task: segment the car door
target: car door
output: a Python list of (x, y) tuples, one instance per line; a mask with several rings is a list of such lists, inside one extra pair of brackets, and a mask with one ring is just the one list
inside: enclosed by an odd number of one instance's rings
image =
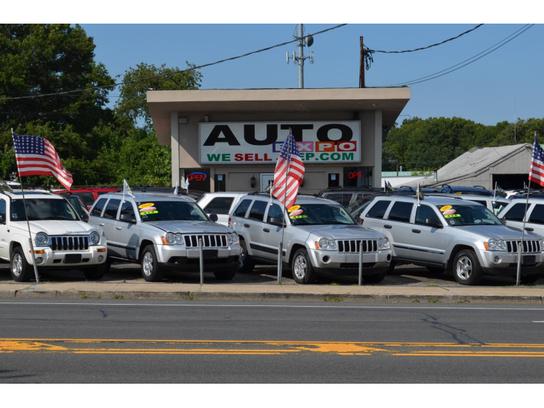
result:
[(0, 243), (0, 258), (5, 260), (9, 259), (9, 237), (7, 223), (7, 219), (6, 202), (4, 199), (0, 199), (0, 238), (1, 236)]
[(384, 217), (391, 203), (392, 199), (378, 199), (370, 204), (368, 210), (364, 210), (363, 213), (364, 215), (360, 217), (362, 221), (363, 226), (373, 229), (377, 230), (387, 235), (391, 242), (394, 242), (391, 237), (389, 231), (384, 229)]
[(434, 264), (444, 264), (446, 249), (450, 246), (451, 236), (444, 232), (444, 226), (437, 211), (431, 206), (424, 204), (420, 204), (420, 206), (416, 206), (414, 221), (410, 228), (411, 232), (410, 241), (406, 244), (412, 247), (412, 252), (419, 255), (415, 259)]
[(415, 259), (413, 258), (418, 253), (414, 253), (413, 246), (409, 243), (412, 236), (410, 221), (414, 203), (405, 201), (399, 200), (395, 201), (386, 215), (383, 226), (385, 230), (389, 231), (394, 240), (393, 246), (394, 250), (394, 255), (399, 258)]
[[(525, 213), (526, 203), (521, 201), (514, 204), (508, 209), (506, 211), (502, 217), (501, 217), (505, 222), (508, 226), (520, 229), (523, 227), (523, 221)], [(529, 202), (529, 214), (531, 209), (532, 204)]]
[(119, 237), (115, 233), (115, 229), (118, 211), (120, 206), (121, 200), (116, 198), (110, 198), (106, 204), (101, 220), (99, 224), (103, 229), (107, 242), (108, 249), (109, 255), (120, 257), (123, 257), (122, 253), (123, 245), (115, 239)]
[(268, 259), (273, 258), (277, 250), (273, 250), (265, 243), (266, 239), (263, 234), (263, 229), (265, 225), (264, 220), (264, 216), (268, 201), (258, 199), (254, 201), (244, 222), (243, 226), (249, 237), (250, 254), (261, 258)]
[(263, 247), (265, 247), (267, 252), (271, 258), (277, 259), (277, 254), (282, 238), (284, 223), (284, 212), (280, 206), (273, 202), (269, 202), (266, 213), (265, 222), (262, 226), (262, 231), (260, 235), (260, 242)]
[(526, 225), (526, 229), (535, 233), (539, 235), (544, 236), (544, 204), (540, 204), (536, 203), (530, 209), (528, 213), (528, 222)]
[(120, 257), (128, 259), (136, 259), (138, 246), (139, 246), (139, 236), (137, 232), (138, 228), (135, 207), (131, 199), (122, 203), (118, 218), (114, 224), (114, 228), (112, 232), (112, 242), (120, 246), (117, 250)]

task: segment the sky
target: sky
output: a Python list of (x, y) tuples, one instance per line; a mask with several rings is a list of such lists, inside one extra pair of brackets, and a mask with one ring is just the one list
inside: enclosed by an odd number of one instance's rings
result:
[[(460, 117), (486, 124), (544, 116), (542, 110), (544, 59), (544, 25), (537, 24), (503, 47), (462, 69), (433, 80), (410, 86), (412, 97), (398, 121), (412, 117)], [(296, 24), (84, 24), (83, 27), (94, 40), (96, 60), (106, 66), (110, 74), (121, 79), (124, 71), (141, 63), (187, 68), (186, 62), (198, 65), (237, 55), (293, 39)], [(420, 47), (455, 36), (476, 24), (349, 24), (340, 28), (315, 36), (313, 46), (304, 50), (306, 54), (313, 53), (314, 63), (305, 64), (305, 84), (306, 88), (359, 87), (359, 36), (364, 36), (365, 45), (371, 49), (398, 50)], [(502, 40), (523, 26), (523, 24), (485, 24), (478, 29), (454, 41), (425, 51), (401, 54), (375, 54), (372, 66), (366, 73), (366, 85), (374, 87), (398, 85), (444, 69), (475, 55)], [(254, 55), (202, 69), (202, 89), (277, 88), (298, 88), (298, 67), (292, 63), (286, 64), (286, 52), (292, 53), (296, 47), (292, 44)], [(316, 32), (336, 24), (306, 24), (305, 34)], [(119, 92), (114, 91), (111, 98), (114, 103)]]

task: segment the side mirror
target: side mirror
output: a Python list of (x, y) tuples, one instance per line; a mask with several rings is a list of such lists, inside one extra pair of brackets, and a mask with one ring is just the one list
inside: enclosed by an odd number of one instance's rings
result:
[(283, 219), (281, 218), (276, 217), (272, 217), (269, 222), (273, 225), (282, 227), (284, 226)]
[(217, 222), (218, 220), (218, 215), (214, 213), (213, 213), (209, 215), (210, 220), (213, 222)]
[(427, 225), (433, 228), (443, 228), (443, 224), (438, 220), (428, 220)]
[(120, 217), (120, 221), (126, 222), (128, 223), (135, 224), (136, 222), (136, 218), (132, 215), (125, 214), (121, 214)]

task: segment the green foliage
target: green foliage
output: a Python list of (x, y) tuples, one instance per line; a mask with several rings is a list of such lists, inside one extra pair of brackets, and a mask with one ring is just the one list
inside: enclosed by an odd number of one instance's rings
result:
[(544, 127), (544, 119), (537, 119), (519, 120), (515, 123), (500, 122), (493, 126), (487, 126), (468, 120), (460, 118), (441, 118), (424, 119), (414, 118), (403, 121), (402, 125), (389, 130), (384, 143), (384, 156), (383, 164), (384, 170), (396, 170), (402, 166), (404, 170), (416, 171), (435, 170), (472, 148), (515, 144), (527, 142), (532, 143), (534, 130), (541, 131)]
[(175, 68), (170, 68), (163, 65), (159, 67), (153, 65), (141, 63), (134, 68), (127, 70), (122, 81), (120, 96), (116, 109), (119, 114), (125, 116), (131, 120), (135, 125), (142, 120), (147, 128), (151, 128), (151, 119), (146, 101), (146, 92), (151, 89), (154, 90), (173, 90), (196, 89), (199, 87), (201, 80), (201, 74), (197, 71), (186, 71)]

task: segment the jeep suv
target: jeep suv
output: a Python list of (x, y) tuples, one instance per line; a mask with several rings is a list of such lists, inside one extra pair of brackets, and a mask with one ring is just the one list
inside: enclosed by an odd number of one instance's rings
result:
[(239, 266), (240, 248), (237, 235), (228, 228), (210, 220), (193, 199), (186, 196), (140, 193), (129, 196), (121, 193), (103, 194), (93, 206), (90, 215), (89, 223), (103, 228), (107, 242), (109, 259), (140, 263), (143, 277), (148, 281), (156, 281), (161, 280), (163, 272), (168, 266), (172, 269), (198, 271), (200, 252), (202, 248), (205, 267), (210, 267), (218, 280), (232, 280)]
[(356, 275), (359, 269), (359, 257), (362, 250), (363, 278), (366, 283), (376, 283), (383, 280), (391, 259), (391, 248), (388, 240), (383, 234), (358, 226), (342, 206), (331, 200), (307, 196), (298, 196), (296, 204), (286, 211), (282, 210), (281, 203), (267, 195), (251, 194), (242, 198), (230, 218), (230, 225), (240, 237), (240, 245), (242, 249), (241, 270), (245, 272), (251, 271), (256, 263), (276, 263), (282, 235), (284, 239), (282, 261), (290, 267), (295, 282), (303, 284), (311, 282), (317, 273), (336, 277), (347, 274)]
[[(107, 251), (102, 231), (83, 222), (70, 204), (63, 197), (43, 191), (25, 191), (26, 212), (22, 192), (12, 192), (2, 191), (0, 195), (0, 258), (10, 262), (10, 271), (13, 279), (20, 282), (30, 280), (34, 277), (33, 268), (34, 258), (39, 268), (73, 268), (81, 269), (87, 279), (100, 279), (104, 273)], [(29, 239), (28, 227), (31, 231), (34, 254), (33, 258)]]
[[(393, 246), (393, 264), (412, 263), (427, 266), (432, 271), (451, 271), (458, 282), (464, 284), (477, 284), (484, 273), (515, 275), (518, 255), (518, 245), (521, 241), (520, 231), (502, 224), (500, 220), (484, 206), (469, 201), (446, 197), (429, 196), (419, 201), (411, 197), (392, 196), (390, 197), (377, 197), (361, 214), (363, 225), (386, 234)], [(541, 267), (544, 260), (543, 254), (544, 244), (540, 236), (529, 232), (525, 236), (522, 247), (522, 279), (528, 283), (537, 279), (542, 275)]]
[[(533, 232), (544, 237), (544, 197), (540, 196), (541, 197), (534, 198), (530, 197), (527, 204), (526, 199), (513, 199), (508, 206), (504, 207), (498, 216), (504, 221), (506, 225), (519, 229), (523, 228), (523, 221), (525, 217), (525, 227), (526, 231)], [(525, 211), (527, 205), (527, 213)]]

